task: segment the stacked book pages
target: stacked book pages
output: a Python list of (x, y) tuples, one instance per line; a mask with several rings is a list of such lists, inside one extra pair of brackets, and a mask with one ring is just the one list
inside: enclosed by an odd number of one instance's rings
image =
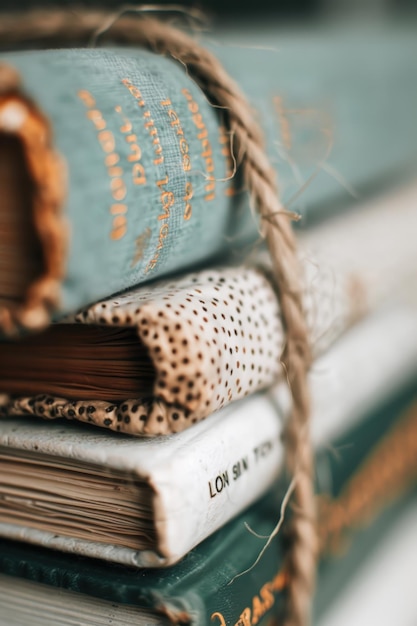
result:
[[(0, 601), (4, 626), (84, 624), (224, 626), (285, 623), (291, 574), (285, 562), (290, 542), (282, 521), (294, 514), (289, 496), (293, 479), (285, 470), (286, 423), (291, 412), (291, 396), (282, 357), (286, 344), (286, 327), (280, 309), (280, 290), (252, 213), (227, 112), (210, 99), (180, 62), (136, 47), (103, 47), (95, 30), (96, 47), (38, 49), (43, 32), (32, 35), (29, 21), (20, 16), (21, 48), (0, 54)], [(297, 230), (298, 255), (303, 274), (302, 301), (314, 356), (310, 372), (320, 568), (316, 606), (318, 620), (371, 544), (401, 509), (417, 483), (417, 320), (413, 290), (417, 276), (417, 182), (417, 89), (416, 42), (410, 31), (393, 32), (389, 41), (378, 29), (354, 35), (330, 31), (287, 37), (270, 26), (263, 34), (241, 32), (246, 45), (240, 48), (238, 34), (222, 31), (207, 43), (258, 110), (267, 139), (267, 151), (281, 181), (284, 212), (302, 214), (304, 227)], [(45, 25), (67, 23), (74, 45), (79, 43), (69, 14), (59, 12)], [(7, 17), (0, 29), (5, 45), (14, 23)], [(264, 40), (281, 49), (256, 48)], [(111, 24), (102, 31), (111, 37)]]

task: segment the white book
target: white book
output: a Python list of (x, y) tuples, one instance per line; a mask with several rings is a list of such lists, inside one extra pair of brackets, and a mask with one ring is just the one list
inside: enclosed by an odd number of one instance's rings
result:
[[(288, 389), (282, 384), (273, 391), (256, 395), (227, 407), (192, 428), (173, 436), (142, 440), (63, 422), (43, 423), (24, 417), (0, 420), (0, 535), (65, 551), (141, 567), (157, 567), (175, 563), (191, 549), (254, 501), (277, 479), (283, 463), (282, 430), (289, 406)], [(310, 374), (313, 393), (313, 439), (316, 446), (331, 442), (333, 438), (347, 431), (371, 409), (388, 398), (405, 383), (417, 375), (417, 317), (414, 311), (403, 307), (374, 315), (352, 329), (324, 356), (317, 360)]]

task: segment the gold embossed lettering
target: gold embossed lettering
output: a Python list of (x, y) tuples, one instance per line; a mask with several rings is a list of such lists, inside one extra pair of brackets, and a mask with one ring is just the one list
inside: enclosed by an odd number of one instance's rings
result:
[(146, 183), (146, 179), (145, 172), (143, 165), (139, 163), (137, 163), (133, 166), (132, 171), (133, 181), (135, 185), (142, 185)]
[(344, 547), (346, 530), (369, 521), (388, 503), (394, 499), (417, 479), (417, 467), (415, 461), (417, 453), (417, 405), (412, 405), (405, 414), (380, 441), (362, 464), (336, 499), (323, 495), (319, 499), (320, 539), (321, 549), (332, 552), (338, 552)]
[(112, 179), (110, 184), (112, 196), (116, 201), (122, 201), (125, 197), (127, 192), (125, 183), (124, 183), (123, 179), (118, 177)]
[(275, 599), (272, 590), (272, 585), (269, 581), (262, 586), (262, 587), (260, 591), (260, 595), (263, 602), (264, 603), (265, 611), (269, 610), (273, 605), (275, 601)]
[(272, 582), (272, 588), (274, 592), (281, 591), (287, 585), (288, 581), (288, 577), (287, 573), (283, 570), (282, 570), (277, 573)]
[(127, 222), (125, 216), (121, 215), (117, 215), (114, 219), (112, 224), (111, 239), (115, 240), (119, 240), (125, 235), (127, 228)]
[(168, 184), (169, 180), (168, 176), (166, 175), (164, 179), (158, 180), (156, 184), (160, 189), (164, 186)]
[(96, 102), (91, 93), (86, 90), (79, 90), (78, 92), (78, 96), (83, 102), (85, 106), (89, 108), (93, 108), (95, 106)]
[(174, 205), (175, 199), (173, 192), (169, 191), (164, 191), (161, 195), (161, 201), (163, 210), (162, 214), (158, 215), (158, 220), (168, 219), (170, 215), (170, 208)]
[(97, 130), (102, 130), (106, 128), (106, 124), (103, 118), (101, 113), (98, 109), (94, 109), (87, 112), (87, 116), (93, 123)]
[(250, 608), (246, 607), (240, 616), (237, 622), (236, 621), (236, 626), (252, 626), (251, 617), (251, 612)]
[[(128, 155), (127, 160), (130, 162), (135, 162), (140, 160), (142, 156), (142, 152), (138, 144), (134, 143), (130, 145), (130, 149), (132, 153), (132, 154)], [(144, 168), (142, 164), (143, 173), (144, 172)]]
[(115, 111), (122, 115), (124, 118), (124, 124), (120, 128), (121, 133), (126, 134), (126, 133), (130, 133), (132, 130), (132, 124), (128, 118), (123, 115), (122, 108), (119, 104), (115, 107)]
[(122, 168), (118, 166), (113, 166), (115, 167), (110, 167), (108, 168), (108, 172), (109, 176), (114, 177), (119, 177), (123, 176), (123, 170)]
[(104, 130), (99, 132), (97, 136), (101, 146), (104, 152), (108, 153), (112, 153), (115, 149), (115, 140), (112, 132), (108, 130)]
[[(207, 131), (204, 123), (203, 118), (201, 113), (198, 113), (194, 115), (193, 119), (194, 123), (198, 129), (201, 129), (205, 131), (205, 135), (204, 133), (203, 136), (207, 136)], [(200, 139), (200, 134), (196, 136)]]
[(189, 105), (189, 109), (191, 113), (195, 114), (198, 113), (199, 108), (197, 103), (193, 100), (191, 100)]
[[(93, 124), (97, 131), (97, 139), (101, 148), (106, 155), (104, 161), (110, 181), (110, 189), (112, 198), (115, 202), (110, 205), (110, 214), (113, 215), (110, 237), (113, 240), (119, 240), (127, 233), (127, 220), (125, 215), (127, 212), (127, 206), (119, 203), (125, 198), (127, 191), (125, 183), (123, 179), (124, 174), (123, 169), (119, 164), (120, 158), (119, 154), (114, 150), (116, 144), (114, 135), (107, 127), (106, 122), (93, 97), (87, 90), (79, 90), (78, 96), (87, 108), (86, 116)], [(116, 111), (121, 107), (115, 107)]]
[(185, 202), (185, 207), (183, 217), (184, 220), (188, 220), (191, 218), (192, 214), (192, 206), (190, 200), (192, 199), (193, 195), (193, 187), (191, 182), (187, 182), (186, 185), (184, 200)]
[(146, 183), (145, 167), (139, 162), (142, 157), (142, 152), (136, 134), (132, 133), (132, 124), (123, 111), (121, 106), (119, 105), (114, 108), (122, 118), (123, 124), (120, 128), (121, 131), (124, 135), (125, 139), (129, 146), (130, 153), (127, 157), (127, 161), (134, 164), (132, 167), (132, 177), (134, 185), (142, 185)]
[(164, 244), (164, 240), (168, 235), (169, 231), (169, 227), (168, 223), (164, 223), (161, 227), (159, 233), (159, 238), (158, 242), (157, 249), (158, 250), (162, 249)]
[(182, 93), (186, 98), (189, 110), (192, 114), (193, 123), (200, 132), (197, 133), (197, 138), (200, 140), (202, 149), (201, 156), (205, 163), (205, 169), (207, 181), (205, 185), (205, 201), (213, 201), (215, 197), (215, 190), (216, 184), (214, 176), (214, 165), (212, 147), (208, 137), (208, 131), (202, 115), (199, 111), (199, 108), (191, 93), (186, 88), (182, 88)]
[[(171, 99), (166, 99), (159, 104), (165, 109), (170, 120), (170, 124), (175, 130), (177, 137), (179, 137), (179, 145), (181, 156), (182, 167), (184, 172), (187, 172), (191, 170), (191, 159), (189, 153), (189, 145), (184, 135), (184, 132), (180, 120), (176, 112), (172, 107)], [(192, 213), (192, 207), (190, 201), (193, 195), (193, 190), (191, 182), (187, 181), (185, 185), (185, 193), (183, 199), (185, 202), (185, 206), (183, 216), (184, 220), (190, 220)]]
[[(162, 147), (160, 143), (159, 134), (151, 115), (151, 111), (147, 110), (143, 112), (144, 121), (144, 126), (148, 131), (152, 139), (152, 143), (154, 147), (154, 151), (156, 156), (153, 161), (154, 165), (159, 165), (163, 163), (164, 159)], [(122, 79), (122, 83), (129, 91), (135, 99), (140, 107), (142, 108), (146, 107), (145, 101), (139, 89), (134, 85), (131, 82), (128, 78)]]
[[(274, 577), (272, 581), (268, 581), (260, 588), (259, 595), (255, 594), (252, 599), (252, 603), (251, 608), (246, 606), (233, 626), (255, 626), (264, 615), (268, 611), (272, 608), (276, 599), (274, 594), (283, 590), (288, 583), (289, 579), (285, 570), (280, 570)], [(226, 621), (221, 613), (217, 611), (212, 613), (211, 617), (211, 621), (218, 620), (219, 622), (217, 626), (226, 626)]]
[(105, 157), (105, 165), (109, 168), (115, 165), (119, 162), (120, 158), (118, 154), (117, 153), (114, 153), (110, 154)]
[(145, 273), (147, 273), (150, 271), (155, 267), (157, 263), (158, 257), (152, 259), (147, 265), (145, 269)]
[(252, 603), (252, 624), (255, 626), (259, 621), (264, 614), (265, 613), (265, 609), (263, 604), (259, 598), (256, 594), (253, 598)]
[(124, 204), (119, 203), (115, 203), (111, 205), (110, 212), (114, 215), (123, 214), (127, 213), (127, 206)]
[(148, 226), (144, 232), (137, 237), (135, 241), (135, 252), (134, 256), (132, 260), (131, 267), (134, 267), (139, 261), (143, 259), (144, 254), (149, 242), (151, 235), (151, 230)]

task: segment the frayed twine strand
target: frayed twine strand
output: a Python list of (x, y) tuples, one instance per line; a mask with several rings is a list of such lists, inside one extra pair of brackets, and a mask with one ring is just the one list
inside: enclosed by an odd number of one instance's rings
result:
[(185, 66), (190, 76), (196, 81), (213, 104), (225, 109), (229, 130), (234, 138), (234, 149), (252, 205), (259, 216), (260, 228), (269, 248), (286, 334), (286, 346), (282, 356), (292, 397), (292, 412), (286, 428), (286, 462), (293, 479), (292, 495), (296, 513), (290, 517), (292, 541), (285, 566), (289, 576), (288, 605), (285, 626), (305, 626), (309, 621), (311, 602), (315, 579), (317, 552), (316, 516), (313, 483), (313, 457), (309, 431), (310, 399), (306, 374), (312, 361), (302, 301), (301, 279), (295, 239), (289, 218), (279, 199), (275, 173), (265, 152), (263, 133), (248, 102), (234, 81), (225, 71), (215, 56), (188, 34), (158, 19), (148, 17), (149, 9), (141, 12), (137, 6), (133, 15), (126, 15), (123, 9), (115, 15), (105, 11), (91, 10), (67, 11), (63, 10), (29, 11), (16, 16), (4, 16), (0, 23), (0, 37), (3, 45), (38, 43), (60, 45), (84, 43), (92, 40), (144, 47), (156, 53), (171, 57)]

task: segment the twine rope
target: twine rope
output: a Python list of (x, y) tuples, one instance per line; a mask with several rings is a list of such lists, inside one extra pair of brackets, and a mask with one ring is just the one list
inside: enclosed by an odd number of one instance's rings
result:
[(292, 396), (292, 412), (287, 424), (285, 444), (287, 467), (294, 478), (293, 493), (294, 508), (290, 523), (291, 542), (286, 564), (289, 581), (286, 626), (305, 626), (309, 621), (311, 599), (315, 581), (317, 547), (315, 503), (313, 485), (313, 457), (309, 428), (310, 402), (307, 374), (311, 361), (311, 354), (301, 295), (301, 280), (296, 243), (289, 217), (280, 203), (275, 173), (265, 152), (263, 133), (246, 98), (215, 56), (191, 36), (163, 21), (141, 14), (127, 15), (120, 12), (116, 16), (106, 11), (79, 10), (75, 13), (63, 10), (39, 11), (34, 10), (13, 16), (3, 16), (0, 25), (0, 37), (3, 45), (53, 44), (64, 45), (87, 42), (94, 38), (118, 44), (140, 46), (156, 53), (171, 57), (185, 66), (189, 74), (203, 90), (210, 101), (225, 110), (235, 150), (252, 203), (260, 217), (260, 229), (268, 245), (279, 296), (286, 336), (286, 345), (281, 358)]

